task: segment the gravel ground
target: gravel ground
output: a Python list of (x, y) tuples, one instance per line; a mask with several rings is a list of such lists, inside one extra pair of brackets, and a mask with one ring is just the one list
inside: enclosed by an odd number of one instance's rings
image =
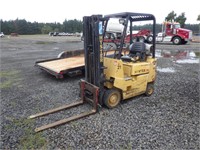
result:
[(62, 80), (56, 78), (34, 67), (35, 61), (43, 59), (54, 58), (61, 52), (65, 50), (79, 49), (83, 47), (83, 43), (79, 41), (79, 38), (70, 39), (61, 37), (38, 36), (24, 36), (1, 39), (1, 119), (1, 138), (0, 149), (171, 149), (200, 149), (199, 143), (199, 69), (200, 43), (190, 43), (185, 45), (175, 46), (171, 44), (157, 44), (157, 51), (156, 55), (158, 59), (157, 76), (154, 93), (151, 97), (139, 96), (123, 102), (116, 109), (111, 109), (101, 108), (97, 114), (54, 128), (38, 133), (34, 133), (34, 128), (81, 112), (90, 108), (90, 106), (83, 106), (79, 108), (74, 108), (70, 111), (64, 111), (34, 120), (28, 120), (27, 117), (38, 112), (46, 110), (69, 103), (78, 99), (79, 91), (78, 83), (82, 76), (71, 78), (67, 77)]

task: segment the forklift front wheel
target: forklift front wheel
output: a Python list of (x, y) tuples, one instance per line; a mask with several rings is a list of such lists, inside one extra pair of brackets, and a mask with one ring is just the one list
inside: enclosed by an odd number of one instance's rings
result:
[(119, 90), (115, 89), (109, 89), (105, 91), (103, 101), (105, 106), (109, 108), (113, 108), (117, 106), (120, 102), (121, 98), (121, 94)]
[(152, 83), (148, 83), (147, 86), (145, 94), (147, 96), (151, 96), (153, 94), (154, 90), (154, 84)]

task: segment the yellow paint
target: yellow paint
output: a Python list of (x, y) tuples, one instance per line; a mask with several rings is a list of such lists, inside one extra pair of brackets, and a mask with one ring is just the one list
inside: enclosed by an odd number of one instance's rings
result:
[(104, 60), (104, 65), (107, 69), (103, 70), (107, 80), (110, 80), (115, 82), (106, 82), (105, 85), (108, 88), (117, 88), (121, 90), (123, 99), (126, 99), (145, 93), (147, 85), (147, 83), (152, 82), (154, 82), (156, 77), (156, 59), (151, 57), (152, 56), (148, 56), (146, 62), (139, 62), (141, 61), (133, 62), (124, 62), (121, 60), (110, 58), (105, 57)]
[(100, 47), (100, 62), (103, 62), (103, 39), (102, 34), (100, 37), (99, 35)]

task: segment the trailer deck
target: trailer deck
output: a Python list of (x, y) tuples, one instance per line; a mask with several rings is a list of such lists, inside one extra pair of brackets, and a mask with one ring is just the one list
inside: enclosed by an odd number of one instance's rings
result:
[[(57, 78), (63, 78), (65, 74), (69, 76), (73, 76), (84, 73), (83, 72), (85, 67), (84, 52), (83, 50), (78, 50), (74, 51), (67, 51), (62, 54), (61, 58), (57, 58), (44, 60), (40, 61), (36, 61), (35, 66), (39, 67), (41, 69), (53, 75)], [(107, 55), (112, 55), (114, 51), (109, 51), (108, 50)]]
[(70, 69), (77, 67), (85, 66), (84, 65), (84, 57), (82, 56), (78, 56), (76, 57), (67, 58), (56, 60), (50, 61), (38, 63), (37, 65), (48, 69), (53, 71), (57, 73), (60, 73), (60, 71)]
[(41, 61), (36, 62), (36, 64), (35, 65), (43, 70), (44, 70), (57, 77), (58, 78), (63, 78), (63, 75), (66, 74), (71, 75), (69, 74), (77, 73), (75, 74), (79, 73), (80, 75), (81, 70), (84, 69), (84, 57), (83, 55), (81, 56), (76, 56), (68, 58), (64, 58), (52, 59)]

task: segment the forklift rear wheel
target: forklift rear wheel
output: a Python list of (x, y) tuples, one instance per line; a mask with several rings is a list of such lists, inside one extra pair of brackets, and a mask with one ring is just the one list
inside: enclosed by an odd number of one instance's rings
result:
[(115, 89), (109, 89), (105, 91), (104, 95), (104, 99), (103, 100), (105, 106), (106, 104), (106, 107), (111, 108), (112, 108), (116, 107), (119, 103), (121, 99), (121, 95), (119, 90)]
[(147, 86), (145, 94), (147, 96), (151, 96), (153, 94), (154, 90), (154, 84), (152, 83), (148, 83)]

